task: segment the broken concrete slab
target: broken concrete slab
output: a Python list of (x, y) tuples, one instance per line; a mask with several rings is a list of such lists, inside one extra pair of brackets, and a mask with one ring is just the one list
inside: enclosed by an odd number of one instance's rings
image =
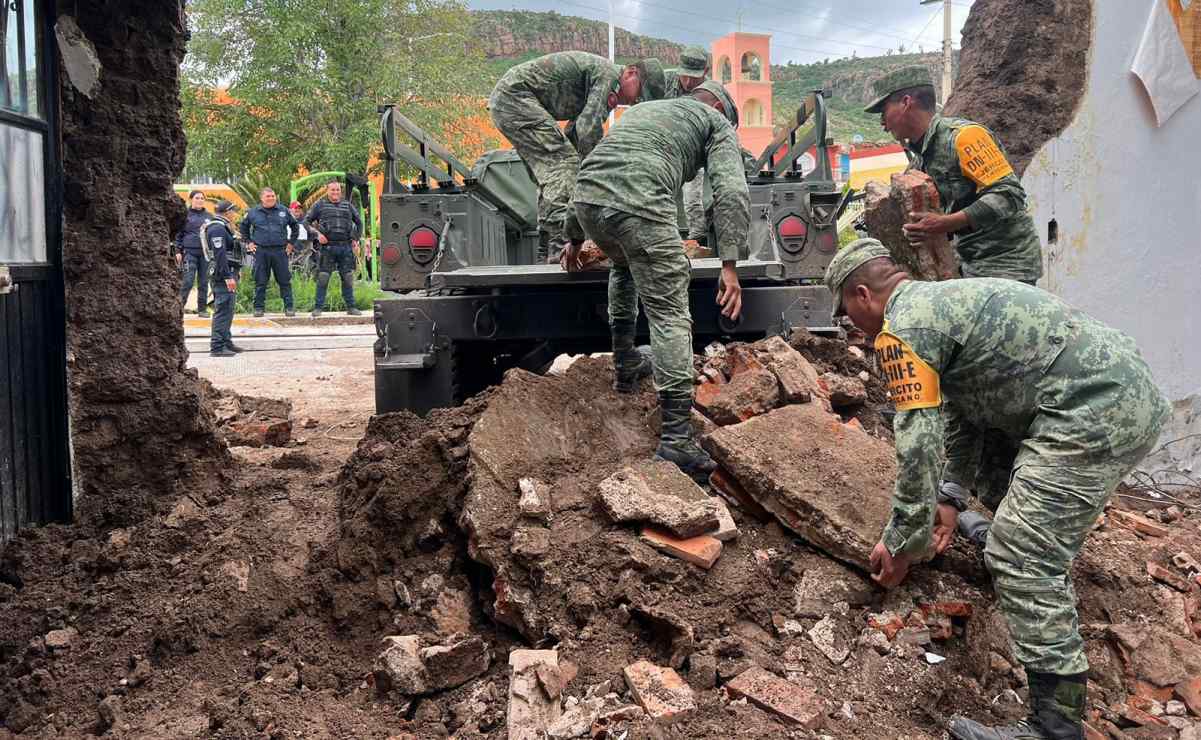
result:
[(561, 717), (562, 711), (559, 700), (549, 698), (539, 684), (536, 670), (542, 666), (559, 669), (558, 652), (553, 650), (513, 650), (508, 657), (511, 671), (508, 712), (508, 740), (542, 740), (547, 729)]
[(789, 529), (832, 556), (869, 571), (869, 556), (891, 514), (890, 500), (895, 478), (895, 452), (892, 446), (857, 429), (848, 426), (816, 404), (789, 405), (740, 424), (721, 428), (703, 438), (702, 445), (741, 485), (745, 492)]
[(726, 542), (737, 538), (739, 533), (736, 524), (728, 507), (721, 499), (715, 497), (711, 499), (717, 507), (717, 511), (719, 524), (716, 530), (708, 533), (709, 535), (722, 542)]
[(583, 700), (564, 711), (558, 719), (547, 727), (545, 735), (553, 740), (566, 740), (570, 738), (587, 737), (594, 722), (598, 720), (605, 703), (604, 698), (592, 698)]
[(761, 523), (771, 521), (772, 515), (747, 494), (740, 484), (726, 471), (719, 467), (710, 475), (709, 482), (711, 486), (727, 500), (736, 505), (743, 511)]
[(781, 337), (773, 336), (752, 345), (761, 363), (777, 377), (781, 398), (784, 403), (803, 403), (824, 395), (823, 390), (820, 385), (818, 372), (809, 361), (792, 347)]
[(518, 482), (520, 493), (518, 504), (521, 516), (544, 522), (549, 521), (553, 508), (550, 487), (546, 483), (530, 478), (521, 478)]
[(760, 667), (756, 666), (743, 672), (725, 687), (735, 697), (744, 697), (759, 707), (775, 714), (789, 722), (814, 730), (821, 728), (825, 721), (826, 701), (813, 690), (783, 679)]
[(661, 723), (668, 724), (681, 719), (697, 709), (693, 691), (672, 668), (658, 667), (644, 659), (626, 667), (623, 672), (626, 683), (633, 697), (647, 714), (654, 720)]
[(486, 672), (491, 664), (491, 656), (488, 644), (476, 635), (444, 644), (423, 648), (420, 652), (420, 657), (429, 678), (429, 685), (433, 691), (441, 691), (457, 687)]
[(691, 478), (672, 463), (652, 460), (625, 467), (604, 480), (599, 485), (600, 501), (607, 514), (616, 522), (641, 522), (650, 523), (667, 530), (677, 537), (688, 538), (719, 529), (718, 505), (708, 497)]
[(646, 526), (641, 533), (642, 541), (666, 554), (686, 561), (704, 569), (709, 570), (720, 556), (722, 549), (722, 542), (709, 535), (704, 535), (683, 539), (675, 537), (669, 533)]
[(479, 637), (454, 636), (445, 644), (423, 647), (421, 638), (416, 635), (384, 637), (385, 650), (377, 657), (375, 672), (377, 686), (384, 691), (394, 691), (406, 695), (419, 695), (441, 691), (459, 686), (487, 671), (491, 661), (488, 645)]
[(857, 378), (852, 378), (833, 373), (825, 373), (819, 377), (828, 390), (829, 398), (832, 407), (836, 409), (860, 406), (867, 402), (867, 391), (863, 381)]
[(715, 389), (712, 391), (698, 392), (694, 402), (703, 413), (719, 425), (735, 424), (767, 412), (779, 403), (780, 393), (776, 376), (761, 366), (750, 367), (734, 374), (728, 383), (720, 385), (712, 384), (701, 385), (702, 389)]
[(808, 631), (808, 635), (816, 647), (835, 665), (840, 665), (846, 660), (850, 653), (850, 648), (848, 642), (840, 632), (838, 622), (829, 615), (821, 619)]
[(1129, 624), (1107, 625), (1106, 630), (1114, 640), (1129, 674), (1138, 679), (1142, 679), (1158, 687), (1175, 686), (1193, 676), (1201, 676), (1201, 647), (1186, 638), (1157, 627)]

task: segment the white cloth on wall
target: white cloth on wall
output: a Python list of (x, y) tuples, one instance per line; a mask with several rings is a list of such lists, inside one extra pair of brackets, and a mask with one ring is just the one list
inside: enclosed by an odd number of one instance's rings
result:
[(1152, 11), (1130, 69), (1142, 82), (1152, 103), (1158, 126), (1163, 126), (1170, 117), (1201, 90), (1201, 83), (1194, 74), (1191, 62), (1167, 4), (1167, 0), (1154, 0)]

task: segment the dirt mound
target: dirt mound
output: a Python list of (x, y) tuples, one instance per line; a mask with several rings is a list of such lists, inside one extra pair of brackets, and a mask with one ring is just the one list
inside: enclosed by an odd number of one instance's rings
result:
[(1086, 90), (1089, 54), (1092, 40), (1092, 0), (1029, 0), (1023, 3), (1004, 0), (983, 0), (974, 4), (964, 28), (958, 75), (943, 114), (965, 117), (985, 124), (999, 136), (1019, 177), (1040, 147), (1063, 131), (1073, 118)]

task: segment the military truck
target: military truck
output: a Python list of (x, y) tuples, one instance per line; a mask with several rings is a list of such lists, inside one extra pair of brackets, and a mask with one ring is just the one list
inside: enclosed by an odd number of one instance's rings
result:
[[(499, 380), (505, 370), (516, 367), (539, 371), (561, 353), (608, 351), (606, 269), (567, 273), (557, 264), (546, 264), (546, 247), (537, 230), (535, 185), (522, 161), (513, 150), (490, 151), (469, 168), (392, 105), (380, 108), (385, 171), (380, 207), (380, 281), (385, 294), (374, 303), (376, 412), (408, 409), (418, 413), (455, 404)], [(829, 332), (831, 301), (820, 280), (838, 245), (837, 221), (850, 196), (835, 183), (827, 150), (825, 99), (820, 90), (807, 97), (793, 120), (747, 168), (751, 205), (750, 233), (737, 267), (743, 290), (742, 314), (736, 322), (721, 316), (715, 297), (720, 259), (692, 259), (690, 301), (697, 348), (717, 338), (752, 340), (800, 326)], [(806, 175), (797, 169), (800, 156), (816, 145), (816, 168)], [(417, 173), (409, 183), (401, 180), (401, 167)], [(639, 319), (639, 335), (646, 337), (645, 317)]]

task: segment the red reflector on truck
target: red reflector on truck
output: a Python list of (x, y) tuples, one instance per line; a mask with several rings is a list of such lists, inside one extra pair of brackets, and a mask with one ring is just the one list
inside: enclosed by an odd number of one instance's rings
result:
[(783, 239), (802, 239), (806, 236), (807, 228), (804, 222), (799, 218), (795, 216), (788, 216), (779, 223), (778, 230), (779, 236)]
[(381, 251), (381, 258), (385, 265), (394, 265), (400, 261), (402, 254), (400, 248), (397, 244), (391, 243), (385, 245)]

